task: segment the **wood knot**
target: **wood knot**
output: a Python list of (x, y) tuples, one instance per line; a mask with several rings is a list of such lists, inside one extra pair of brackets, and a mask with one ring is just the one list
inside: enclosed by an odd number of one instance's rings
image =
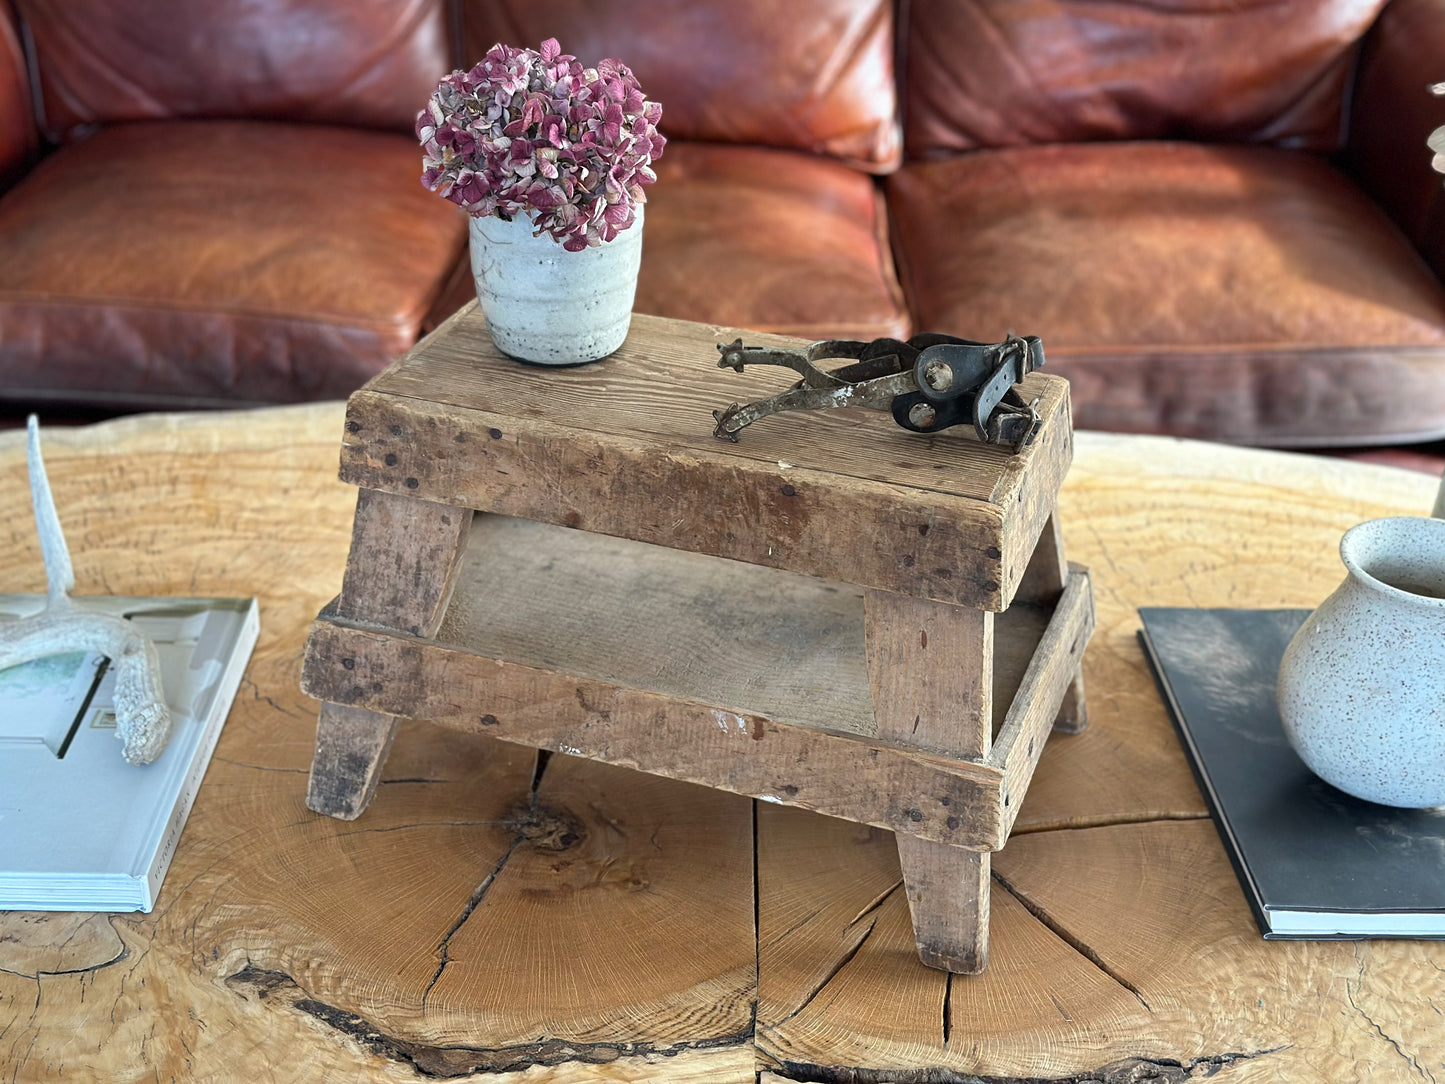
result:
[(558, 852), (569, 849), (585, 838), (585, 833), (582, 823), (567, 811), (538, 806), (520, 811), (506, 822), (525, 840), (540, 850)]

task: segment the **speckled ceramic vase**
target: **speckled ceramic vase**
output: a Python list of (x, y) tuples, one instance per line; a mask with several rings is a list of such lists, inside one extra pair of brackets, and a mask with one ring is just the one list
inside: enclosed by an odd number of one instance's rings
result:
[(470, 219), (470, 254), (478, 298), (492, 338), (499, 349), (513, 358), (542, 365), (564, 366), (597, 360), (619, 349), (628, 333), (641, 255), (643, 208), (638, 206), (635, 222), (610, 242), (571, 253), (547, 234), (533, 237), (534, 224), (522, 214), (507, 222), (493, 215)]
[(1361, 799), (1413, 809), (1445, 805), (1445, 520), (1395, 516), (1362, 523), (1344, 534), (1339, 551), (1349, 574), (1337, 590), (1308, 618), (1288, 646), (1279, 673), (1278, 700), (1286, 737), (1304, 762), (1325, 781)]

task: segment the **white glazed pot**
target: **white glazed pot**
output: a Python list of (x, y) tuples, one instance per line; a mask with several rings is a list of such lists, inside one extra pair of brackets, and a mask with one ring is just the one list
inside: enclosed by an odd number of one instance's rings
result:
[(1363, 523), (1345, 533), (1339, 549), (1348, 574), (1344, 582), (1306, 621), (1288, 646), (1279, 673), (1278, 700), (1286, 737), (1307, 766), (1327, 782), (1359, 798), (1395, 806), (1418, 808), (1445, 805), (1445, 520), (1395, 516)]
[(534, 225), (525, 214), (506, 221), (492, 215), (470, 219), (471, 261), (478, 297), (491, 337), (499, 349), (515, 359), (546, 365), (572, 365), (597, 360), (619, 349), (628, 333), (640, 262), (643, 208), (638, 206), (635, 222), (610, 242), (571, 253), (547, 234), (533, 237)]

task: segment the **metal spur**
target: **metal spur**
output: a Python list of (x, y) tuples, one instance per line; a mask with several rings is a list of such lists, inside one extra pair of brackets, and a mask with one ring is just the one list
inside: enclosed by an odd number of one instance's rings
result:
[[(725, 410), (712, 412), (716, 421), (715, 436), (737, 442), (740, 430), (764, 417), (781, 412), (858, 406), (890, 411), (897, 425), (916, 433), (934, 433), (959, 424), (971, 423), (979, 441), (1018, 450), (1032, 442), (1040, 425), (1036, 399), (1027, 402), (1016, 387), (1028, 373), (1045, 366), (1039, 337), (1010, 335), (1001, 343), (982, 343), (937, 333), (924, 333), (906, 341), (883, 337), (869, 342), (838, 340), (815, 342), (802, 352), (744, 345), (741, 337), (730, 344), (719, 344), (719, 367), (743, 372), (746, 365), (778, 365), (799, 373), (802, 379), (787, 391), (745, 405), (733, 404)], [(851, 362), (829, 371), (819, 363), (835, 359)]]

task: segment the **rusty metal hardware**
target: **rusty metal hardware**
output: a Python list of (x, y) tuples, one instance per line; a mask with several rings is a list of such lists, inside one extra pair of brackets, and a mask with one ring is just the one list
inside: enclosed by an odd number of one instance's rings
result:
[[(1019, 449), (1032, 441), (1040, 425), (1036, 402), (1026, 402), (1016, 387), (1028, 373), (1045, 366), (1039, 337), (1010, 335), (1003, 342), (989, 344), (928, 332), (906, 341), (884, 338), (869, 342), (838, 340), (815, 342), (802, 352), (745, 346), (740, 338), (729, 344), (719, 344), (719, 367), (742, 372), (747, 364), (776, 365), (794, 370), (802, 379), (785, 392), (745, 405), (734, 403), (722, 411), (714, 411), (716, 437), (737, 441), (740, 430), (764, 417), (784, 411), (858, 406), (890, 411), (897, 425), (914, 432), (931, 433), (969, 422), (981, 442)], [(820, 368), (820, 362), (844, 358), (852, 363), (830, 370)]]

